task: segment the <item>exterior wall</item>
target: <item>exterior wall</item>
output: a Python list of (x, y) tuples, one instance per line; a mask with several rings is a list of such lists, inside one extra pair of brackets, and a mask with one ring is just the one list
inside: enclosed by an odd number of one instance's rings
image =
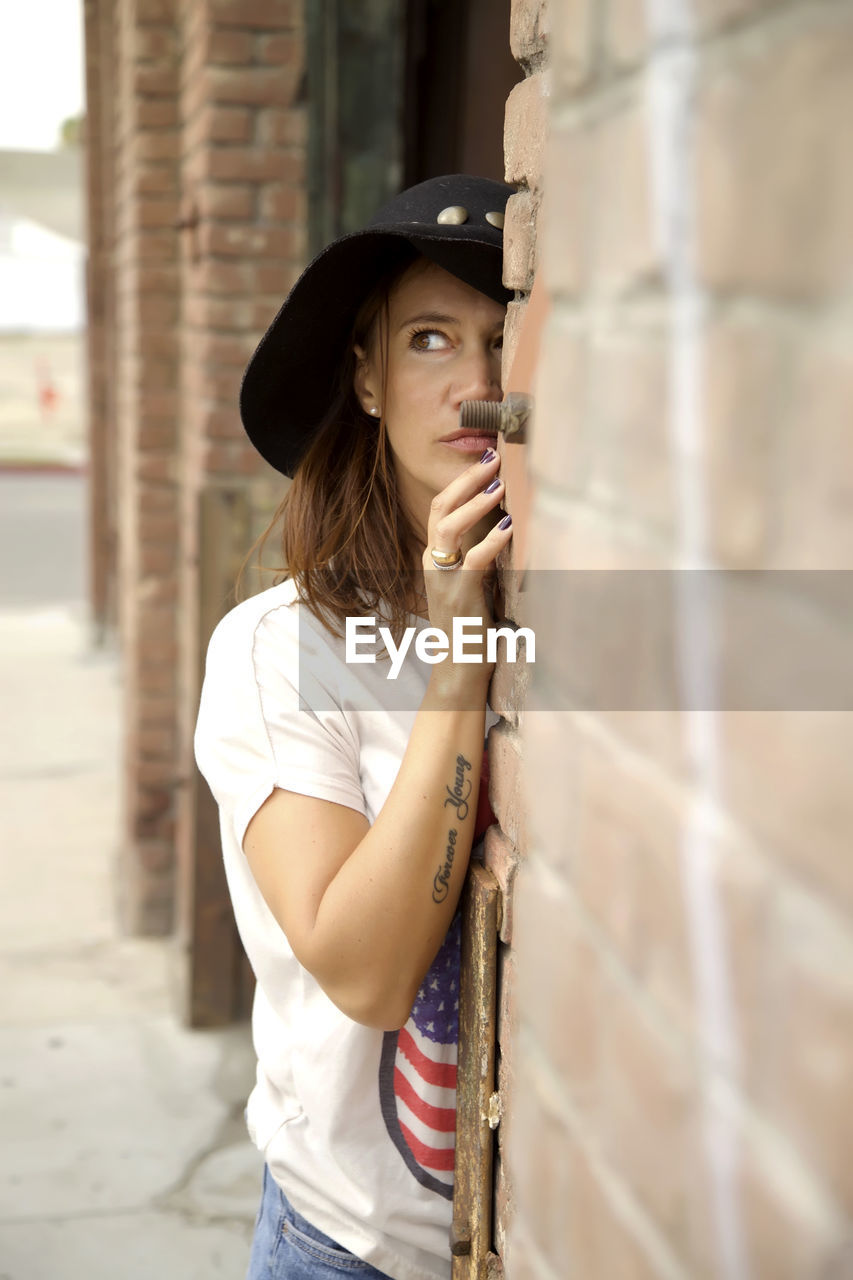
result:
[[(181, 271), (183, 306), (180, 403), (180, 652), (176, 728), (183, 783), (178, 799), (176, 836), (178, 931), (190, 954), (184, 981), (183, 1005), (194, 1024), (228, 1020), (239, 1012), (230, 995), (240, 951), (225, 887), (215, 808), (205, 788), (198, 794), (191, 750), (202, 662), (210, 630), (229, 602), (228, 593), (254, 533), (222, 505), (221, 521), (234, 527), (230, 541), (237, 559), (224, 553), (213, 536), (200, 545), (200, 505), (218, 491), (245, 491), (249, 507), (259, 505), (254, 490), (262, 487), (264, 510), (271, 514), (286, 482), (263, 463), (245, 436), (237, 406), (241, 377), (249, 357), (299, 273), (306, 255), (305, 108), (298, 99), (304, 68), (304, 27), (300, 0), (279, 0), (253, 5), (241, 0), (183, 0), (181, 11), (182, 218)], [(210, 559), (223, 561), (213, 567), (213, 598), (202, 599), (201, 576)], [(212, 840), (199, 830), (199, 804), (205, 805), (203, 824), (212, 828)]]
[(114, 354), (118, 560), (118, 611), (124, 673), (124, 836), (119, 877), (122, 917), (130, 932), (157, 933), (171, 929), (174, 862), (175, 787), (178, 775), (174, 731), (177, 571), (176, 529), (178, 482), (174, 461), (178, 435), (177, 412), (179, 299), (177, 220), (179, 207), (178, 136), (177, 124), (178, 56), (171, 6), (163, 0), (117, 0), (113, 7), (114, 223), (115, 350)]
[[(707, 605), (677, 594), (671, 615), (688, 709), (612, 710), (606, 699), (573, 711), (571, 687), (586, 660), (561, 628), (574, 592), (567, 570), (665, 569), (707, 563), (730, 569), (850, 569), (853, 558), (849, 405), (853, 391), (849, 315), (853, 277), (853, 187), (845, 159), (853, 99), (853, 11), (849, 4), (550, 2), (551, 89), (538, 241), (525, 234), (539, 201), (523, 192), (509, 221), (508, 272), (524, 288), (532, 253), (552, 299), (538, 376), (534, 437), (529, 449), (535, 491), (531, 559), (536, 568), (564, 572), (530, 588), (539, 652), (521, 728), (499, 735), (493, 765), (502, 835), (493, 839), (496, 862), (509, 844), (527, 855), (517, 872), (504, 998), (516, 1011), (502, 1031), (504, 1074), (503, 1172), (496, 1239), (509, 1280), (736, 1277), (795, 1280), (851, 1274), (853, 1011), (853, 906), (850, 712), (798, 708), (794, 685), (777, 697), (776, 710), (699, 710), (692, 696), (708, 675), (701, 644), (721, 621)], [(509, 101), (507, 123), (508, 175), (538, 186), (542, 5), (514, 0), (512, 39), (533, 72)], [(637, 663), (635, 618), (626, 611), (615, 654), (623, 668)], [(793, 606), (803, 605), (818, 578), (779, 579)], [(523, 747), (528, 816), (526, 832), (518, 823), (519, 736)], [(849, 651), (836, 622), (826, 634)]]
[(198, 692), (198, 499), (207, 485), (244, 482), (264, 469), (243, 438), (236, 404), (242, 368), (305, 258), (304, 123), (298, 96), (303, 57), (302, 12), (299, 0), (106, 0), (87, 4), (87, 83), (94, 135), (89, 155), (90, 265), (90, 374), (93, 458), (93, 509), (115, 512), (115, 550), (109, 520), (94, 518), (95, 610), (103, 625), (118, 621), (124, 673), (124, 838), (118, 877), (124, 925), (132, 932), (169, 933), (176, 926), (177, 849), (184, 881), (191, 879), (192, 818), (187, 796), (192, 771), (191, 732)]

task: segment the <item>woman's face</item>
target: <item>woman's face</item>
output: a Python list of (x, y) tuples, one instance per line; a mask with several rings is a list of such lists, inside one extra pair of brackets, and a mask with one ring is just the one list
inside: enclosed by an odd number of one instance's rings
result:
[(418, 527), (426, 529), (431, 499), (496, 441), (495, 436), (460, 435), (458, 411), (463, 400), (501, 400), (501, 355), (505, 307), (424, 258), (409, 268), (391, 290), (388, 309), (388, 365), (384, 399), (378, 350), (366, 354), (357, 348), (356, 392), (366, 412), (378, 407), (383, 414), (403, 503)]

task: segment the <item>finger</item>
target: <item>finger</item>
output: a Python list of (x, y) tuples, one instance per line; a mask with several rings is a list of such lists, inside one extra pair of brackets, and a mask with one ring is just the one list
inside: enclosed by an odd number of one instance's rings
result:
[(460, 546), (464, 534), (482, 520), (504, 498), (505, 488), (503, 480), (497, 475), (485, 486), (460, 505), (436, 518), (431, 516), (429, 526), (430, 545), (440, 549), (451, 550)]
[(482, 459), (473, 463), (433, 498), (430, 510), (440, 516), (454, 509), (461, 503), (473, 496), (493, 479), (500, 465), (500, 458), (496, 451), (489, 449), (484, 452)]
[(502, 519), (494, 526), (482, 541), (476, 544), (467, 553), (464, 560), (464, 569), (485, 571), (494, 561), (501, 550), (508, 545), (512, 537), (512, 520), (510, 515), (504, 515)]

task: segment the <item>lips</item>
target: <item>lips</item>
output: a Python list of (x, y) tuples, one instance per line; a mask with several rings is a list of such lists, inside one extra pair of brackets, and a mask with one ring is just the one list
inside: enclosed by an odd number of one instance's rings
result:
[(485, 448), (495, 448), (497, 441), (497, 436), (483, 433), (457, 432), (450, 436), (442, 438), (440, 442), (448, 447), (457, 451), (476, 453), (481, 454)]
[(440, 442), (447, 443), (455, 441), (459, 439), (477, 439), (484, 442), (496, 440), (496, 434), (469, 428), (467, 429), (459, 429), (440, 438)]

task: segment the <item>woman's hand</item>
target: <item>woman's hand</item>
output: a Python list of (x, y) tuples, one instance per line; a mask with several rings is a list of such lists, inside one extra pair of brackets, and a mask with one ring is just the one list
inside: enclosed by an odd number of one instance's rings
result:
[[(483, 641), (478, 662), (453, 662), (452, 648), (446, 660), (433, 668), (433, 678), (447, 688), (456, 685), (488, 684), (494, 664), (486, 662), (485, 630), (494, 624), (491, 606), (496, 557), (512, 538), (511, 518), (495, 519), (488, 533), (480, 541), (478, 526), (495, 512), (504, 494), (504, 486), (498, 475), (500, 460), (496, 452), (490, 449), (484, 460), (475, 462), (434, 498), (431, 504), (423, 566), (430, 623), (444, 632), (452, 642), (454, 617), (480, 618)], [(437, 569), (431, 557), (431, 549), (442, 552), (465, 551), (461, 565), (452, 569)], [(464, 650), (470, 657), (478, 653), (475, 639), (467, 639)], [(469, 636), (476, 636), (476, 624), (467, 624)]]

